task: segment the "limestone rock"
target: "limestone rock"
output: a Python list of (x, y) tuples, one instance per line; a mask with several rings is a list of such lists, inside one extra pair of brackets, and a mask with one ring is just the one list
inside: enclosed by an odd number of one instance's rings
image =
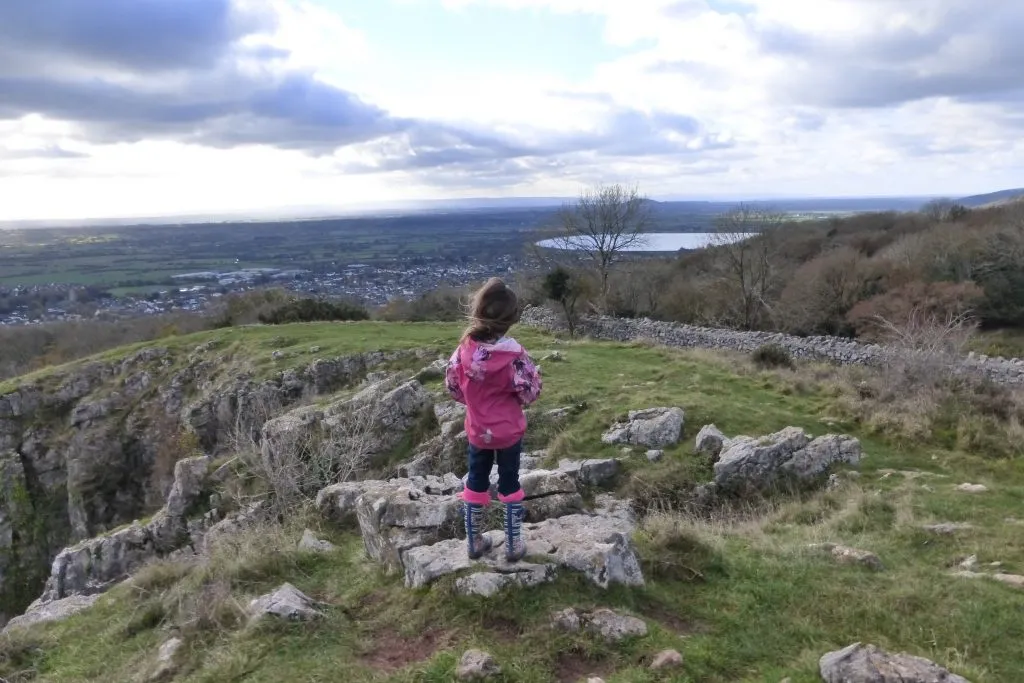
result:
[(954, 674), (926, 659), (904, 653), (890, 654), (874, 646), (855, 643), (841, 650), (826, 654), (819, 660), (819, 669), (824, 683), (970, 683), (968, 680)]
[(356, 501), (365, 493), (375, 490), (379, 491), (405, 486), (433, 495), (450, 495), (462, 490), (462, 482), (454, 474), (448, 474), (442, 477), (431, 475), (403, 477), (386, 481), (380, 480), (368, 480), (338, 483), (324, 488), (316, 496), (316, 507), (323, 518), (343, 527), (355, 524), (357, 520), (356, 511)]
[(684, 423), (684, 411), (678, 407), (661, 407), (635, 411), (629, 411), (627, 422), (614, 424), (602, 437), (602, 441), (607, 444), (623, 444), (653, 448), (664, 448), (678, 443)]
[[(644, 581), (638, 558), (630, 537), (636, 525), (626, 506), (603, 498), (596, 515), (577, 514), (523, 525), (523, 536), (528, 546), (528, 555), (544, 565), (553, 564), (581, 572), (597, 585), (605, 587), (613, 583), (635, 586), (643, 585)], [(399, 557), (403, 565), (406, 585), (413, 588), (425, 586), (441, 577), (479, 566), (483, 569), (501, 574), (521, 574), (513, 579), (482, 578), (475, 581), (492, 583), (530, 585), (548, 580), (553, 576), (550, 569), (527, 564), (525, 572), (516, 570), (525, 563), (508, 566), (502, 560), (504, 537), (500, 530), (486, 532), (493, 545), (492, 552), (478, 562), (470, 561), (465, 551), (465, 540), (452, 539), (433, 543), (414, 536), (401, 536), (405, 546), (394, 552), (393, 557)]]
[(584, 629), (602, 637), (607, 643), (615, 643), (629, 638), (646, 636), (648, 631), (646, 623), (638, 618), (626, 615), (621, 615), (607, 608), (600, 608), (591, 612), (581, 613), (573, 608), (568, 608), (553, 615), (551, 621), (553, 628), (569, 632), (575, 632)]
[(298, 544), (298, 549), (313, 552), (322, 553), (331, 552), (336, 549), (335, 545), (327, 541), (318, 539), (312, 530), (306, 529)]
[(954, 575), (963, 578), (987, 578), (1018, 589), (1024, 589), (1024, 576), (1011, 574), (1001, 573), (988, 574), (969, 570), (954, 571)]
[(407, 484), (396, 485), (392, 484), (369, 490), (356, 500), (356, 512), (367, 555), (385, 566), (388, 571), (403, 570), (402, 554), (407, 550), (420, 546), (432, 544), (442, 540), (454, 538), (462, 525), (461, 501), (455, 495), (436, 495)]
[(964, 483), (957, 486), (956, 490), (960, 492), (971, 493), (983, 493), (988, 491), (987, 487), (980, 484)]
[(746, 437), (739, 437), (731, 441), (728, 448), (714, 465), (714, 482), (719, 490), (739, 493), (750, 490), (763, 491), (789, 483), (809, 483), (823, 477), (833, 465), (840, 463), (854, 465), (859, 464), (861, 453), (859, 441), (851, 437), (828, 435), (812, 440), (801, 428), (789, 427), (777, 433), (757, 439)]
[(653, 462), (657, 462), (661, 460), (664, 455), (664, 450), (653, 449), (647, 451), (646, 454), (648, 461)]
[(612, 484), (622, 471), (621, 462), (616, 458), (603, 459), (570, 460), (566, 459), (560, 460), (557, 471), (571, 475), (575, 480), (578, 486), (585, 487), (606, 487)]
[(166, 505), (145, 525), (136, 523), (107, 535), (90, 539), (61, 551), (53, 561), (50, 574), (40, 600), (44, 602), (56, 601), (70, 596), (102, 593), (153, 558), (165, 556), (191, 542), (186, 515), (201, 497), (209, 463), (206, 457), (179, 460), (174, 469), (174, 481), (169, 492)]
[(14, 629), (31, 626), (36, 624), (57, 621), (61, 621), (90, 607), (99, 599), (100, 595), (95, 594), (91, 595), (75, 595), (55, 601), (34, 603), (23, 615), (12, 618), (3, 629), (4, 634)]
[(159, 648), (154, 668), (148, 679), (149, 683), (159, 683), (172, 679), (179, 667), (177, 660), (177, 656), (185, 642), (175, 637), (164, 642)]
[(478, 595), (484, 597), (491, 597), (508, 587), (531, 587), (554, 581), (557, 577), (557, 568), (549, 564), (534, 564), (522, 562), (510, 564), (497, 560), (492, 571), (478, 572), (457, 580), (455, 584), (456, 592), (465, 595)]
[(466, 406), (454, 401), (447, 401), (442, 403), (435, 403), (433, 411), (438, 424), (443, 424), (449, 422), (460, 422), (464, 420), (466, 415)]
[(575, 609), (570, 607), (554, 614), (551, 619), (552, 626), (557, 629), (567, 632), (576, 632), (580, 631), (582, 627), (582, 623), (580, 615)]
[(810, 548), (827, 552), (838, 562), (844, 564), (854, 564), (866, 567), (874, 571), (884, 571), (884, 566), (880, 559), (875, 553), (832, 543), (825, 543), (821, 544), (814, 544)]
[(492, 656), (484, 651), (473, 649), (465, 652), (461, 658), (456, 670), (456, 678), (461, 681), (477, 681), (486, 680), (500, 674), (500, 668)]
[(583, 617), (582, 622), (585, 628), (599, 636), (609, 643), (616, 643), (626, 639), (646, 636), (648, 632), (647, 624), (642, 620), (628, 615), (621, 615), (609, 609), (601, 608)]
[(717, 460), (728, 440), (725, 435), (713, 424), (703, 426), (698, 434), (695, 441), (695, 454), (710, 457), (713, 461)]
[(953, 535), (962, 531), (968, 531), (973, 529), (973, 525), (969, 523), (964, 523), (945, 522), (941, 523), (925, 525), (921, 529), (939, 535)]
[(289, 621), (308, 621), (321, 618), (325, 615), (316, 608), (314, 601), (289, 583), (285, 583), (273, 592), (254, 599), (249, 605), (250, 623), (255, 623), (264, 618), (270, 616)]
[(657, 654), (650, 665), (650, 670), (660, 670), (679, 667), (683, 664), (683, 657), (677, 650), (665, 650)]

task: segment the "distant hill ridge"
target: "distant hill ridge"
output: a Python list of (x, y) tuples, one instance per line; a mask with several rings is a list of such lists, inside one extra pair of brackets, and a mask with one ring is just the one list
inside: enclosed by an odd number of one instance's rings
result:
[(999, 205), (1019, 200), (1024, 199), (1024, 188), (1015, 188), (984, 194), (968, 196), (958, 200), (960, 204), (970, 208)]

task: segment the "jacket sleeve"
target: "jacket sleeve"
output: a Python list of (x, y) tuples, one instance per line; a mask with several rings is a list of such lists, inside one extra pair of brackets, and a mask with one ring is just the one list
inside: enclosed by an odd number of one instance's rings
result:
[(528, 405), (537, 400), (542, 390), (542, 380), (539, 369), (534, 364), (527, 352), (524, 349), (512, 364), (513, 374), (513, 384), (514, 390), (521, 405)]
[(456, 349), (450, 358), (446, 367), (445, 378), (445, 385), (448, 393), (452, 399), (460, 403), (465, 404), (465, 397), (462, 389), (461, 382), (463, 371), (459, 355), (459, 349)]

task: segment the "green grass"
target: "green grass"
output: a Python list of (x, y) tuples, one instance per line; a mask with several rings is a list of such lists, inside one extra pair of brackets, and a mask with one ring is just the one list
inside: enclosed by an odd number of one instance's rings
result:
[[(600, 432), (630, 409), (677, 404), (687, 410), (684, 440), (653, 466), (639, 452), (628, 462), (626, 480), (685, 481), (708, 470), (691, 455), (692, 438), (704, 423), (715, 422), (726, 434), (764, 434), (795, 424), (817, 435), (840, 430), (861, 436), (866, 456), (858, 480), (838, 491), (752, 505), (746, 513), (700, 522), (668, 514), (650, 517), (637, 539), (648, 578), (646, 588), (601, 590), (564, 570), (557, 583), (491, 600), (454, 597), (446, 580), (428, 590), (411, 591), (364, 559), (360, 539), (348, 530), (321, 528), (341, 549), (323, 557), (293, 552), (304, 520), (295, 520), (261, 546), (215, 562), (216, 571), (155, 565), (142, 585), (118, 587), (92, 609), (65, 622), (38, 628), (0, 645), (0, 678), (34, 668), (37, 681), (131, 681), (149, 666), (160, 643), (178, 626), (185, 636), (187, 665), (180, 682), (336, 681), (405, 683), (450, 681), (459, 655), (470, 646), (492, 652), (504, 669), (503, 682), (577, 681), (568, 674), (600, 673), (609, 683), (698, 682), (818, 682), (817, 660), (823, 653), (859, 641), (925, 656), (978, 683), (1015, 683), (1024, 669), (1024, 592), (990, 582), (949, 577), (949, 565), (975, 553), (981, 563), (1002, 562), (1001, 571), (1024, 574), (1024, 529), (1007, 518), (1023, 518), (1024, 468), (1019, 460), (985, 458), (929, 446), (897, 445), (837, 417), (835, 393), (812, 383), (797, 391), (787, 371), (759, 372), (741, 358), (623, 344), (566, 341), (527, 330), (515, 331), (537, 359), (558, 348), (566, 362), (543, 364), (545, 390), (538, 409), (585, 401), (588, 407), (561, 432), (528, 435), (528, 449), (550, 446), (556, 457), (606, 457), (620, 450), (600, 443)], [(446, 353), (458, 337), (457, 325), (347, 323), (230, 329), (167, 340), (175, 355), (213, 338), (219, 345), (208, 353), (248, 359), (261, 373), (312, 360), (307, 348), (319, 344), (321, 358), (380, 348), (429, 348)], [(242, 629), (232, 608), (286, 580), (328, 605), (322, 623)], [(608, 606), (644, 617), (652, 631), (647, 638), (610, 648), (585, 635), (556, 634), (547, 626), (550, 613), (566, 607)], [(807, 545), (828, 540), (877, 552), (887, 569), (879, 573), (836, 564)], [(188, 601), (214, 585), (226, 586), (199, 626), (187, 623)], [(643, 662), (669, 646), (684, 653), (682, 669), (659, 676), (647, 671)], [(930, 535), (919, 527), (936, 521), (970, 521), (976, 529), (949, 538)], [(953, 491), (960, 482), (985, 483), (991, 491), (975, 495)], [(272, 363), (274, 349), (296, 354)]]

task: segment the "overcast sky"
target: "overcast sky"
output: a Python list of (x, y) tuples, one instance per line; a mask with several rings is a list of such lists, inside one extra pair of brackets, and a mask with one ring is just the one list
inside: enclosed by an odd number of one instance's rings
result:
[(968, 194), (1024, 185), (1024, 1), (1000, 0), (0, 0), (0, 219), (113, 217), (343, 205), (364, 201), (479, 196), (575, 195), (582, 186), (602, 182), (635, 182), (651, 197), (732, 197)]

